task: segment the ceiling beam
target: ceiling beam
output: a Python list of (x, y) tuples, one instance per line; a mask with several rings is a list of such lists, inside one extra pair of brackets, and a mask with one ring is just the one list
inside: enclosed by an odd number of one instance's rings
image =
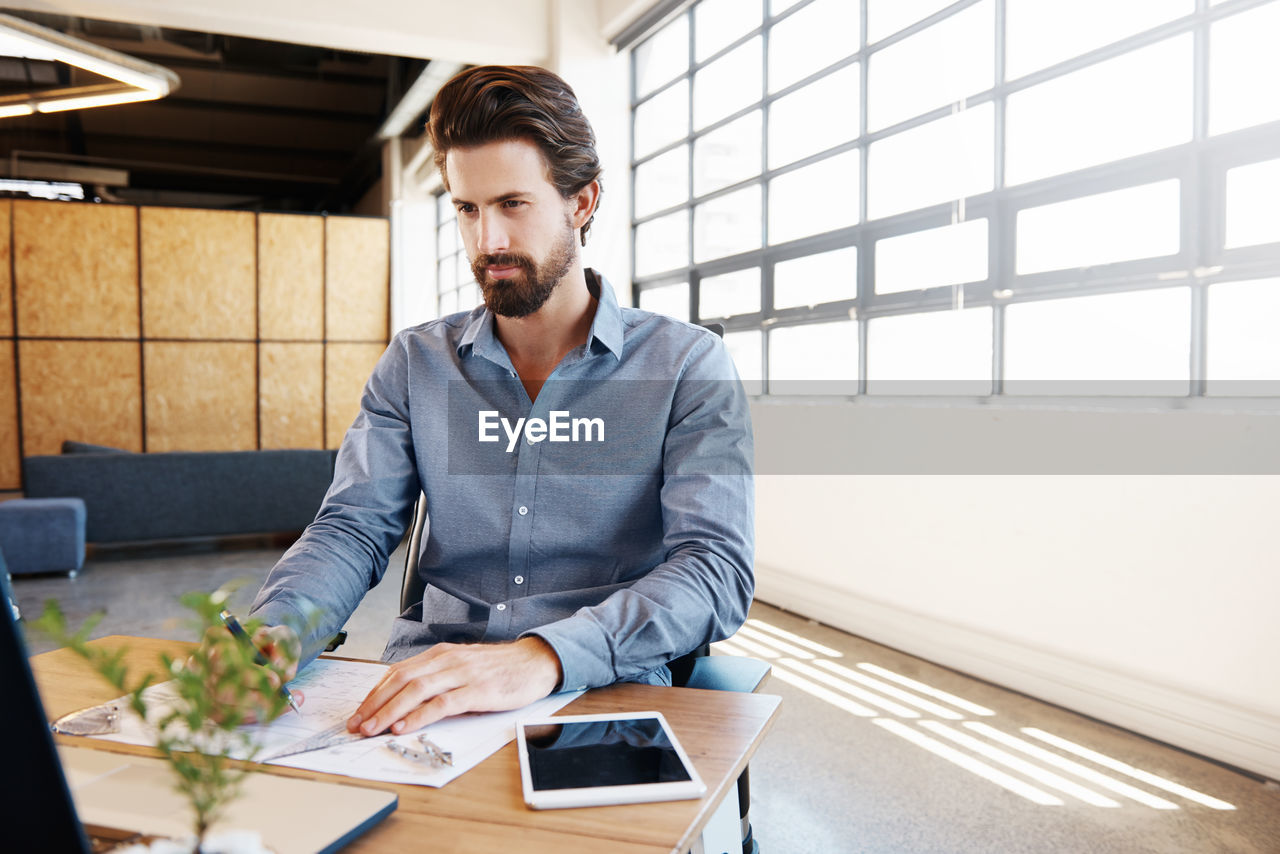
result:
[[(543, 62), (549, 54), (548, 26), (549, 0), (469, 0), (463, 4), (452, 0), (381, 0), (375, 3), (356, 3), (345, 0), (220, 0), (216, 4), (203, 0), (59, 0), (58, 14), (243, 36), (274, 41), (330, 47), (337, 49), (429, 59), (444, 59), (470, 64)], [(48, 0), (8, 0), (7, 7), (42, 12), (50, 12)], [(588, 6), (595, 0), (572, 0)]]

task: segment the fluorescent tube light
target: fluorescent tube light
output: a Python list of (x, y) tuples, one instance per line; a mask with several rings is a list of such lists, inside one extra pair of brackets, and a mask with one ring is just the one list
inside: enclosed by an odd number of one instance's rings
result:
[(51, 101), (37, 102), (36, 106), (38, 111), (42, 113), (48, 113), (78, 109), (138, 102), (157, 99), (161, 96), (154, 92), (139, 90), (131, 90), (117, 93), (68, 98)]
[(53, 200), (69, 198), (84, 199), (83, 187), (79, 184), (55, 182), (32, 181), (0, 179), (0, 192), (18, 192), (25, 193), (33, 197)]
[(168, 69), (32, 23), (10, 15), (0, 14), (0, 53), (68, 64), (116, 81), (112, 84), (95, 84), (50, 90), (37, 90), (0, 98), (0, 118), (27, 115), (37, 111), (43, 113), (136, 102), (160, 98), (176, 90), (180, 84), (178, 76)]

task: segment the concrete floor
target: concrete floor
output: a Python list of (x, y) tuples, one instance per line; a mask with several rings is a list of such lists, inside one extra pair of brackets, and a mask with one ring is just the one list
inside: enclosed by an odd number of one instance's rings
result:
[[(974, 854), (1036, 852), (1123, 852), (1127, 854), (1275, 854), (1280, 851), (1280, 788), (1180, 751), (759, 603), (747, 627), (735, 639), (716, 647), (717, 654), (750, 654), (771, 659), (775, 673), (764, 690), (784, 697), (780, 719), (751, 764), (754, 826), (765, 854), (829, 852)], [(94, 635), (121, 634), (192, 639), (175, 598), (179, 593), (244, 580), (232, 603), (242, 613), (282, 549), (254, 547), (156, 551), (94, 555), (77, 577), (16, 578), (13, 587), (25, 616), (37, 616), (45, 598), (57, 598), (75, 626), (97, 609), (106, 612)], [(344, 655), (378, 658), (388, 632), (387, 617), (398, 609), (400, 570), (395, 568), (366, 598), (349, 623)], [(1194, 796), (1113, 770), (1096, 757), (1081, 760), (1054, 736), (1234, 807), (1226, 810), (1195, 802)], [(48, 650), (49, 641), (31, 637), (32, 652)], [(396, 552), (391, 567), (403, 566), (403, 553)], [(1045, 771), (1059, 775), (1056, 782), (1046, 782)], [(1025, 790), (1020, 794), (988, 778)], [(1049, 735), (1033, 738), (1024, 727)], [(1028, 798), (1058, 801), (1047, 806)]]

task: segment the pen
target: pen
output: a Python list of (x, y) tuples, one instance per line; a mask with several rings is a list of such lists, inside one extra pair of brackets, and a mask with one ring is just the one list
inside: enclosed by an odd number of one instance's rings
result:
[[(241, 642), (254, 650), (254, 659), (257, 664), (264, 666), (269, 665), (269, 661), (262, 651), (255, 646), (252, 640), (235, 617), (229, 611), (224, 609), (220, 614), (220, 618), (231, 634)], [(301, 714), (300, 707), (291, 693), (285, 685), (281, 684), (279, 688), (280, 693), (284, 697), (296, 713)]]

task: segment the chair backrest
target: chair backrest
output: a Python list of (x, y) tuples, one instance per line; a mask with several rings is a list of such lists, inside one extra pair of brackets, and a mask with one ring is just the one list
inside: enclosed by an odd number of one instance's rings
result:
[(725, 333), (725, 328), (723, 324), (719, 323), (706, 323), (701, 326), (715, 333), (719, 337), (723, 338)]
[(404, 575), (402, 583), (400, 606), (402, 614), (416, 604), (421, 602), (425, 591), (425, 583), (417, 571), (417, 565), (421, 548), (421, 542), (427, 520), (427, 513), (425, 497), (421, 492), (415, 504), (413, 519), (409, 532)]

